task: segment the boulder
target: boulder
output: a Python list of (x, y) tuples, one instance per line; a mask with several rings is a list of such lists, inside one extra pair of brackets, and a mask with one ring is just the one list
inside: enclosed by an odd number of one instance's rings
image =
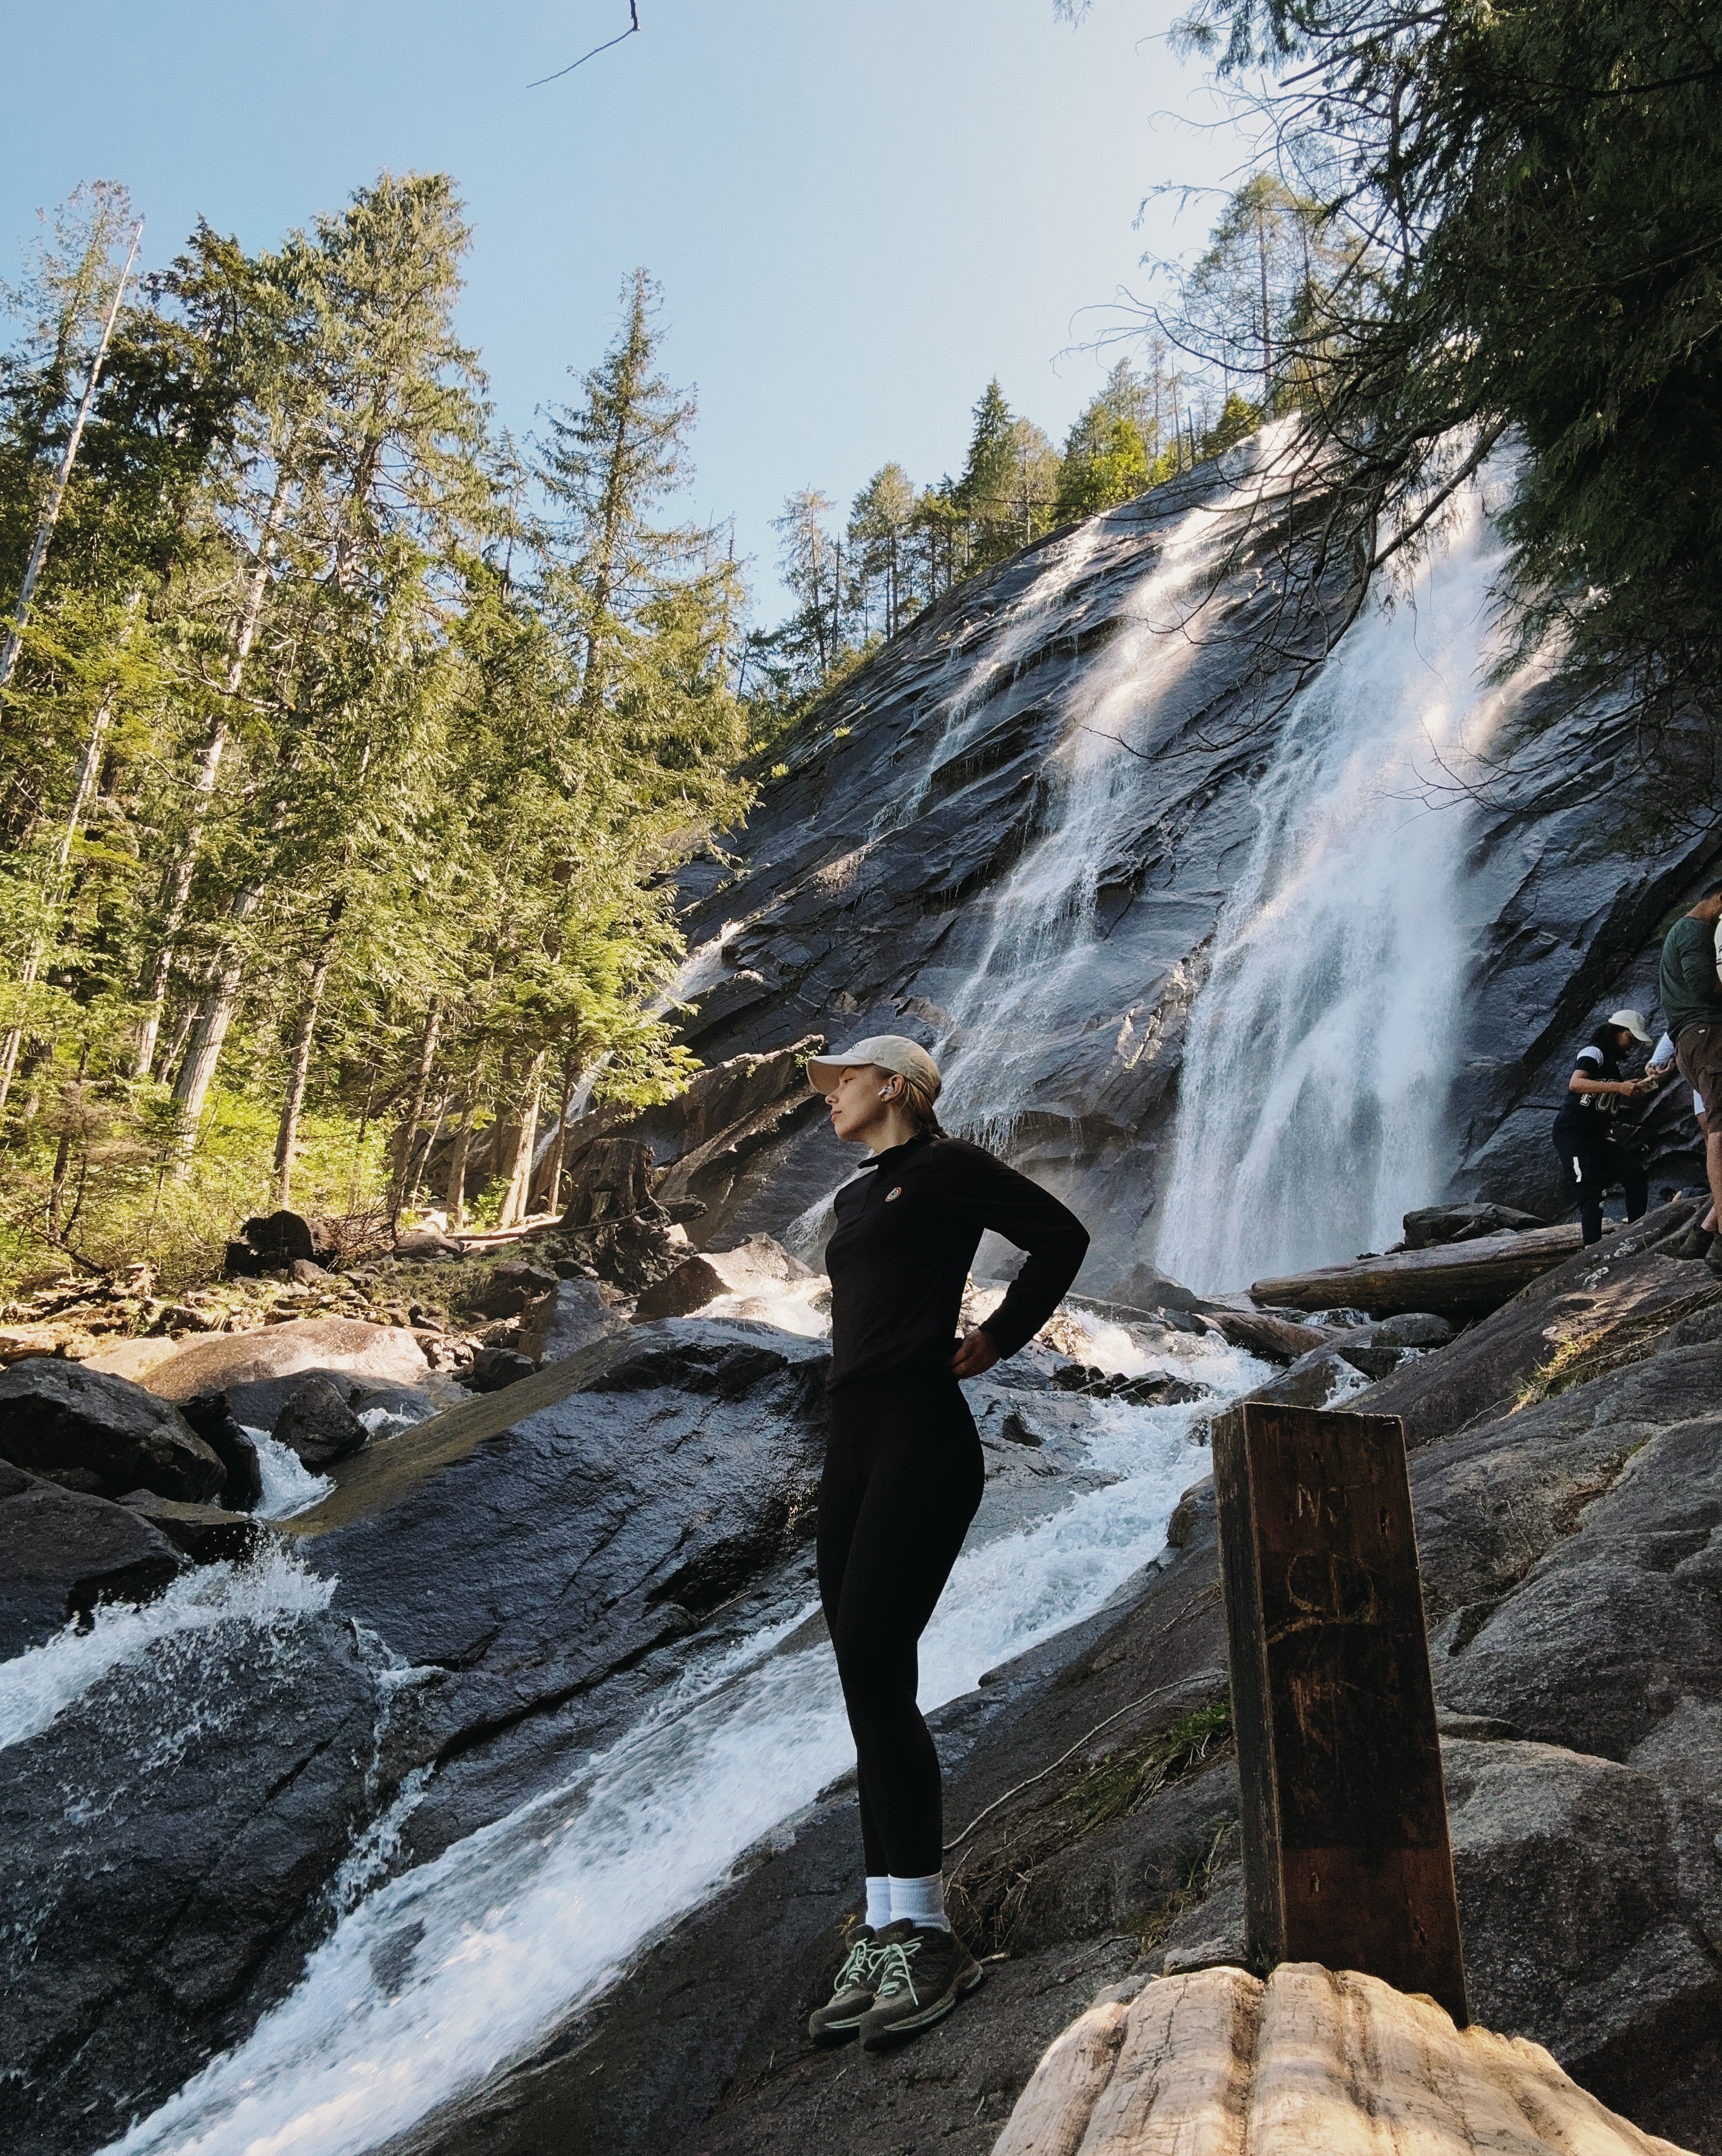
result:
[(1408, 1348), (1426, 1350), (1447, 1345), (1454, 1337), (1454, 1328), (1448, 1320), (1432, 1312), (1402, 1313), (1380, 1322), (1371, 1334), (1376, 1344), (1399, 1348)]
[(1473, 1204), (1437, 1206), (1417, 1209), (1403, 1216), (1403, 1248), (1414, 1250), (1506, 1232), (1519, 1233), (1545, 1228), (1550, 1224), (1539, 1216), (1507, 1206), (1480, 1201)]
[(482, 1393), (498, 1392), (533, 1375), (536, 1366), (532, 1356), (520, 1350), (503, 1345), (489, 1345), (478, 1350), (467, 1370), (462, 1373), (462, 1382), (471, 1390)]
[(595, 1279), (576, 1278), (559, 1281), (554, 1294), (541, 1297), (523, 1315), (519, 1341), (520, 1351), (538, 1366), (564, 1360), (611, 1334), (627, 1328), (628, 1317), (615, 1291)]
[(184, 1568), (184, 1558), (169, 1540), (128, 1507), (68, 1490), (0, 1461), (0, 1662), (44, 1643), (74, 1618), (87, 1616), (100, 1602), (145, 1602), (156, 1597)]
[(250, 1517), (213, 1506), (180, 1503), (143, 1489), (129, 1493), (122, 1502), (199, 1565), (227, 1560), (243, 1562), (249, 1558), (271, 1532), (266, 1524)]
[(130, 1381), (54, 1358), (37, 1358), (0, 1371), (0, 1457), (71, 1489), (113, 1497), (141, 1485), (168, 1497), (198, 1503), (215, 1496), (226, 1484), (227, 1468), (174, 1408)]
[(787, 1282), (813, 1279), (813, 1272), (771, 1237), (761, 1235), (751, 1237), (734, 1249), (720, 1251), (707, 1249), (688, 1258), (678, 1268), (647, 1288), (635, 1303), (635, 1322), (688, 1315), (720, 1296), (756, 1295)]
[(516, 1317), (539, 1298), (554, 1291), (558, 1283), (556, 1274), (525, 1261), (513, 1261), (496, 1265), (481, 1286), (467, 1298), (467, 1307), (477, 1315), (494, 1321)]
[(333, 1464), (361, 1450), (368, 1441), (368, 1433), (351, 1407), (347, 1394), (328, 1377), (319, 1373), (308, 1377), (287, 1400), (270, 1431), (274, 1440), (293, 1451), (310, 1473), (324, 1474)]
[(1555, 1269), (1581, 1250), (1581, 1230), (1574, 1224), (1481, 1236), (1476, 1240), (1369, 1258), (1348, 1265), (1255, 1281), (1248, 1291), (1257, 1304), (1293, 1304), (1306, 1309), (1350, 1302), (1379, 1317), (1411, 1312), (1473, 1315), (1496, 1309), (1540, 1276)]
[(1071, 1361), (1062, 1364), (1051, 1375), (1052, 1388), (1090, 1398), (1120, 1399), (1131, 1404), (1159, 1406), (1185, 1404), (1210, 1396), (1212, 1388), (1181, 1379), (1165, 1371), (1153, 1370), (1132, 1377)]
[(641, 1137), (612, 1137), (597, 1139), (581, 1151), (568, 1178), (568, 1195), (562, 1217), (563, 1227), (582, 1227), (601, 1220), (623, 1219), (640, 1213), (653, 1199), (654, 1185), (659, 1178), (654, 1168), (653, 1147)]
[(1306, 1353), (1273, 1379), (1244, 1396), (1253, 1400), (1300, 1407), (1322, 1408), (1356, 1388), (1357, 1376), (1353, 1364), (1335, 1345), (1320, 1347)]
[(314, 1369), (387, 1383), (415, 1383), (423, 1381), (428, 1365), (410, 1329), (341, 1317), (292, 1321), (250, 1333), (215, 1336), (183, 1345), (146, 1372), (148, 1390), (163, 1399), (180, 1402), (203, 1391), (282, 1378)]
[(288, 1210), (279, 1210), (267, 1216), (256, 1216), (246, 1220), (241, 1229), (242, 1238), (269, 1264), (286, 1267), (297, 1260), (316, 1260), (320, 1264), (336, 1255), (336, 1242), (325, 1224)]
[(181, 1404), (180, 1411), (188, 1424), (221, 1460), (226, 1474), (220, 1496), (221, 1503), (230, 1512), (250, 1512), (262, 1496), (262, 1476), (256, 1446), (238, 1423), (225, 1393), (213, 1390), (197, 1394)]
[(1190, 1312), (1207, 1307), (1202, 1298), (1168, 1275), (1145, 1263), (1137, 1263), (1107, 1291), (1103, 1299), (1148, 1313), (1161, 1309)]

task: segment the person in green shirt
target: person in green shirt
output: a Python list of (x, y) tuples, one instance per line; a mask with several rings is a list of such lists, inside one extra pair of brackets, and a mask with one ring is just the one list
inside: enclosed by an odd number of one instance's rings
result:
[[(1709, 887), (1694, 906), (1675, 923), (1663, 942), (1658, 990), (1666, 1027), (1673, 1041), (1677, 1068), (1704, 1103), (1707, 1178), (1719, 1219), (1722, 1219), (1722, 977), (1719, 977), (1716, 933), (1722, 915), (1722, 882)], [(1704, 1261), (1722, 1279), (1722, 1235), (1713, 1240)]]

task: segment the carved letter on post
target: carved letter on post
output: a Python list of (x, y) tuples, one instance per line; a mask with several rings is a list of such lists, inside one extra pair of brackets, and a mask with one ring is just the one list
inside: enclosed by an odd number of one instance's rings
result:
[(1428, 1993), (1463, 2027), (1468, 2020), (1454, 1881), (1403, 1436), (1399, 1419), (1247, 1403), (1219, 1419), (1213, 1440), (1223, 1589), (1239, 1763), (1248, 1952), (1258, 1964), (1305, 1960), (1376, 1975), (1405, 1993)]

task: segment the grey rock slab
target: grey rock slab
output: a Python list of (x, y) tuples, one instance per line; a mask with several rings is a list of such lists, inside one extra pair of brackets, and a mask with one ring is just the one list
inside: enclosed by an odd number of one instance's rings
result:
[(262, 2010), (295, 1981), (304, 1953), (332, 1918), (323, 1891), (389, 1782), (380, 1747), (377, 1674), (345, 1622), (319, 1613), (249, 1622), (237, 1608), (232, 1620), (159, 1638), (106, 1671), (38, 1736), (7, 1751), (0, 1801), (0, 2140), (43, 2156), (77, 2156), (121, 2134), (132, 2115), (150, 2112), (217, 2051), (243, 2038)]
[(228, 1477), (224, 1465), (173, 1407), (125, 1378), (90, 1370), (59, 1358), (37, 1357), (12, 1365), (0, 1373), (0, 1456), (18, 1466), (97, 1495), (116, 1496), (141, 1485), (184, 1502), (200, 1502), (220, 1492)]
[(146, 1602), (161, 1593), (185, 1568), (185, 1558), (159, 1531), (126, 1506), (60, 1487), (0, 1461), (0, 1661), (44, 1644), (74, 1617), (87, 1616), (100, 1602)]
[(1612, 2102), (1620, 2087), (1622, 2065), (1634, 2050), (1653, 2052), (1722, 1997), (1722, 1970), (1681, 1901), (1678, 1864), (1665, 1795), (1651, 1775), (1617, 1763), (1535, 1743), (1443, 1742), (1443, 1752), (1472, 2012), (1484, 2026), (1543, 2043), (1574, 2076)]
[(215, 1336), (187, 1344), (147, 1371), (148, 1389), (162, 1399), (178, 1401), (201, 1392), (320, 1370), (385, 1383), (418, 1384), (427, 1374), (426, 1359), (410, 1330), (343, 1317), (290, 1321), (251, 1333)]
[[(437, 1671), (424, 1706), (439, 1749), (464, 1749), (528, 1714), (546, 1712), (596, 1691), (611, 1674), (691, 1628), (810, 1535), (824, 1438), (823, 1349), (763, 1327), (679, 1321), (634, 1329), (498, 1395), (392, 1440), (382, 1501), (366, 1511), (364, 1478), (344, 1485), (335, 1523), (320, 1532), (318, 1512), (295, 1519), (312, 1563), (338, 1580), (335, 1605), (375, 1629), (407, 1661)], [(415, 1451), (437, 1448), (444, 1426), (486, 1432), (395, 1494), (385, 1486), (390, 1473), (411, 1474)]]

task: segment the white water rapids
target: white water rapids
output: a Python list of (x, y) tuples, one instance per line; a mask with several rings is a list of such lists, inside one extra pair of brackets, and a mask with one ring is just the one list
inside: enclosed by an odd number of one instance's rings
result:
[[(742, 1851), (777, 1830), (853, 1762), (830, 1649), (780, 1645), (807, 1613), (798, 1609), (740, 1650), (696, 1662), (640, 1724), (567, 1782), (360, 1900), (310, 1958), (300, 1986), (234, 2053), (219, 2059), (114, 2147), (128, 2155), (353, 2156), (377, 2146), (521, 2056), (601, 1991), (674, 1918), (720, 1889)], [(1193, 1408), (1150, 1409), (1094, 1402), (1088, 1462), (1115, 1479), (1023, 1532), (972, 1543), (960, 1561), (922, 1645), (920, 1702), (930, 1709), (974, 1686), (983, 1671), (1087, 1616), (1162, 1548), (1171, 1508), (1205, 1462), (1190, 1442)], [(1260, 1379), (1262, 1368), (1214, 1338), (1180, 1337), (1153, 1359), (1230, 1394)], [(1134, 1374), (1149, 1361), (1121, 1329), (1087, 1320), (1093, 1360)]]

